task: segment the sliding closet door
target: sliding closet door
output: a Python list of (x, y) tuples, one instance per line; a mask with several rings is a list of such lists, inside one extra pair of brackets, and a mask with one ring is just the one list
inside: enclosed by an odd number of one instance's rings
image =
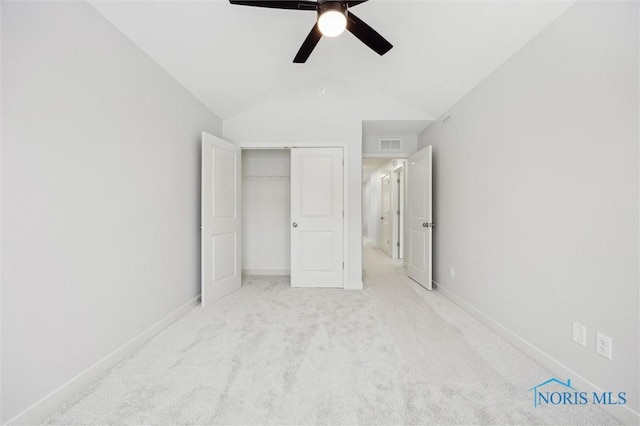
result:
[(240, 203), (241, 199), (240, 188), (241, 148), (207, 133), (202, 134), (202, 160), (201, 229), (202, 258), (201, 263), (201, 299), (204, 306), (240, 288), (241, 284), (241, 214)]
[(293, 148), (291, 152), (291, 283), (292, 287), (343, 287), (343, 240), (344, 236), (343, 199), (343, 148)]

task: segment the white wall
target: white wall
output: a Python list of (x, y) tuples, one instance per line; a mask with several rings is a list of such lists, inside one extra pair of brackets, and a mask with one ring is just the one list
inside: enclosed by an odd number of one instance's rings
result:
[[(638, 75), (638, 2), (579, 2), (447, 112), (452, 116), (445, 124), (434, 124), (420, 136), (420, 146), (434, 145), (435, 221), (434, 277), (441, 289), (453, 294), (543, 352), (538, 356), (563, 374), (561, 365), (606, 391), (627, 391), (629, 407), (638, 412), (639, 385), (639, 252)], [(613, 358), (612, 362), (594, 353), (596, 330), (613, 338)], [(572, 320), (587, 326), (587, 348), (577, 345), (570, 340)], [(455, 267), (455, 280), (448, 275), (450, 265)]]
[[(2, 225), (2, 206), (3, 202), (2, 189), (3, 188), (1, 166), (3, 163), (3, 134), (2, 130), (3, 126), (2, 99), (4, 99), (3, 94), (3, 68), (4, 70), (2, 48), (0, 45), (0, 422), (2, 422), (3, 416), (3, 392), (2, 355), (3, 351), (2, 350), (3, 343), (2, 332), (2, 326), (3, 288), (4, 277), (3, 262), (3, 248), (1, 243), (3, 240)], [(0, 44), (3, 32), (3, 6), (4, 2), (0, 1)]]
[(199, 197), (200, 131), (221, 134), (221, 121), (85, 2), (3, 2), (2, 25), (2, 139), (2, 230), (3, 297), (2, 316), (3, 424), (199, 294)]
[(427, 118), (419, 111), (388, 99), (380, 99), (375, 93), (365, 92), (355, 92), (335, 82), (326, 82), (321, 85), (327, 88), (329, 95), (324, 98), (319, 97), (316, 88), (287, 94), (224, 121), (224, 138), (239, 144), (261, 144), (267, 146), (276, 143), (288, 143), (301, 146), (312, 144), (333, 143), (346, 143), (349, 172), (346, 177), (349, 187), (349, 202), (347, 206), (348, 236), (348, 248), (346, 262), (348, 278), (345, 288), (355, 289), (362, 288), (362, 120), (391, 120), (395, 119), (420, 120)]
[(242, 270), (250, 274), (290, 275), (291, 243), (290, 235), (291, 191), (290, 174), (291, 170), (291, 151), (282, 150), (242, 150), (242, 202), (243, 249)]

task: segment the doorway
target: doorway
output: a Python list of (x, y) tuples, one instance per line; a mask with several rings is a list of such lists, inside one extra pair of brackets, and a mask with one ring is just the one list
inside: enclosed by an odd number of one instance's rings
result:
[(260, 150), (242, 150), (242, 180), (241, 184), (242, 194), (242, 275), (278, 275), (291, 276), (291, 151), (287, 149), (262, 149)]
[(379, 158), (363, 158), (363, 236), (368, 239), (379, 249), (393, 259), (403, 259), (404, 253), (404, 213), (406, 206), (406, 186), (404, 182), (405, 176), (406, 159), (398, 158)]
[(372, 158), (363, 158), (363, 244), (368, 247), (373, 246), (406, 268), (409, 277), (430, 291), (432, 287), (432, 242), (434, 225), (432, 215), (432, 148), (428, 145), (406, 159)]
[(242, 269), (244, 275), (291, 275), (291, 287), (343, 287), (343, 199), (342, 148), (324, 148), (256, 149), (242, 151), (242, 226), (243, 232)]

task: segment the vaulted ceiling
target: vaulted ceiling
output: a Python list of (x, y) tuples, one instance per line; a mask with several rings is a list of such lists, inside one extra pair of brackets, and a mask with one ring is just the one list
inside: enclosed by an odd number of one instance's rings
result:
[(91, 1), (95, 8), (222, 119), (226, 119), (289, 93), (335, 85), (349, 88), (355, 93), (371, 92), (423, 112), (425, 119), (435, 119), (548, 25), (571, 5), (573, 1), (487, 1), (371, 0), (352, 9), (354, 13), (387, 38), (395, 47), (381, 58), (348, 32), (334, 39), (324, 37), (305, 64), (292, 64), (293, 57), (316, 20), (315, 12), (255, 8), (230, 5), (227, 0), (197, 0), (193, 1)]

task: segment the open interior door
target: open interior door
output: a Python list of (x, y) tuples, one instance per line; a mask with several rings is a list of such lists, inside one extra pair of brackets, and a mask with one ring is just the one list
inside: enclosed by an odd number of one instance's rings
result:
[(408, 254), (407, 258), (408, 270), (408, 276), (428, 290), (432, 290), (432, 234), (434, 225), (432, 219), (432, 147), (428, 146), (410, 157), (408, 167), (408, 199), (409, 203), (408, 216)]
[(381, 218), (380, 248), (391, 257), (393, 257), (392, 246), (392, 219), (393, 221), (392, 212), (392, 201), (391, 178), (391, 173), (388, 173), (381, 178)]
[(343, 287), (343, 270), (344, 266), (343, 249), (344, 228), (343, 207), (343, 148), (292, 148), (291, 153), (291, 218), (292, 222), (291, 243), (291, 287)]
[(201, 235), (201, 299), (204, 306), (240, 288), (241, 284), (241, 211), (240, 205), (241, 197), (240, 191), (241, 161), (241, 148), (207, 133), (203, 133), (202, 138)]

